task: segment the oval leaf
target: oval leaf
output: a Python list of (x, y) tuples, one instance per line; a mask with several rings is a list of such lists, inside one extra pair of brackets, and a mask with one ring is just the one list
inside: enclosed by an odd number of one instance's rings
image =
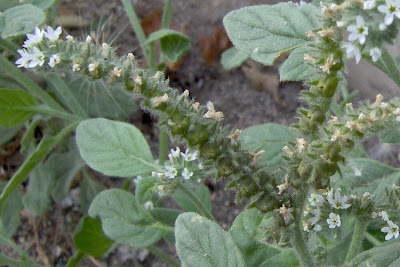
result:
[(224, 231), (221, 227), (214, 222), (207, 219), (195, 213), (185, 213), (180, 215), (179, 215), (175, 225), (175, 232), (177, 252), (183, 266), (210, 267), (234, 267), (245, 266), (242, 256), (238, 248), (229, 233)]
[(234, 47), (233, 47), (223, 52), (221, 59), (221, 62), (225, 70), (231, 70), (235, 68), (240, 66), (248, 57), (248, 55)]
[(155, 165), (148, 143), (141, 132), (134, 126), (126, 123), (118, 122), (100, 118), (101, 119), (92, 119), (81, 122), (77, 128), (76, 135), (76, 139), (80, 153), (85, 162), (92, 168), (106, 175), (125, 177), (130, 177), (151, 172), (157, 170), (157, 165)]
[(100, 217), (102, 224), (102, 229), (107, 236), (116, 242), (129, 245), (136, 248), (146, 247), (157, 241), (168, 233), (167, 231), (157, 226), (157, 223), (153, 223), (152, 217), (146, 212), (142, 206), (138, 204), (134, 196), (129, 192), (119, 189), (109, 189), (111, 190), (106, 190), (97, 195), (91, 204), (88, 212), (91, 217)]
[(398, 243), (393, 243), (389, 245), (385, 245), (374, 248), (364, 252), (355, 257), (352, 261), (344, 266), (347, 267), (367, 267), (371, 266), (388, 267), (393, 267), (400, 266), (400, 243), (396, 242)]
[(306, 32), (321, 26), (317, 16), (320, 12), (318, 8), (310, 4), (298, 6), (293, 3), (280, 3), (272, 6), (266, 5), (250, 6), (228, 13), (223, 20), (225, 28), (230, 39), (236, 48), (242, 51), (253, 59), (265, 65), (272, 65), (276, 57), (283, 53), (305, 44), (309, 41)]
[(41, 25), (45, 20), (45, 15), (44, 11), (40, 8), (30, 4), (23, 4), (25, 5), (20, 5), (7, 9), (3, 14), (5, 18), (5, 25), (1, 34), (2, 38), (7, 38), (25, 34), (30, 32), (37, 26)]
[(293, 51), (292, 51), (290, 55), (285, 62), (281, 65), (280, 70), (280, 81), (301, 81), (312, 77), (317, 74), (317, 70), (312, 66), (304, 61), (304, 55), (307, 54), (311, 56), (314, 56), (318, 49), (307, 46), (304, 46), (297, 48)]
[(7, 127), (12, 127), (23, 123), (31, 118), (35, 114), (31, 109), (38, 105), (34, 97), (25, 91), (21, 90), (9, 89), (0, 89), (0, 126)]
[(244, 148), (250, 151), (260, 150), (264, 150), (266, 152), (260, 156), (258, 161), (260, 165), (267, 164), (270, 169), (275, 166), (281, 162), (281, 157), (282, 149), (289, 141), (293, 141), (295, 139), (296, 135), (293, 130), (285, 126), (272, 123), (267, 123), (269, 124), (258, 125), (247, 128), (243, 131), (239, 138)]

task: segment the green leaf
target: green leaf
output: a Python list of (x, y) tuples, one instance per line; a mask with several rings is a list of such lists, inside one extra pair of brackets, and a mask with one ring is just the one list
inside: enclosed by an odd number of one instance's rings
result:
[(385, 127), (385, 129), (378, 134), (379, 140), (384, 143), (400, 143), (400, 127), (399, 123), (395, 123), (397, 124), (390, 127)]
[[(20, 212), (23, 208), (22, 197), (22, 193), (20, 189), (13, 192), (9, 197), (6, 202), (3, 210), (0, 216), (0, 233), (6, 237), (11, 238), (14, 234), (20, 224)], [(0, 181), (0, 190), (4, 190), (6, 183)]]
[[(185, 210), (191, 212), (196, 212), (201, 213), (201, 211), (197, 209), (196, 205), (179, 189), (177, 190), (176, 190), (172, 197), (175, 202), (181, 207)], [(211, 214), (212, 210), (211, 195), (209, 190), (208, 187), (203, 184), (201, 184), (195, 191), (194, 193), (196, 196), (202, 203)]]
[(19, 0), (0, 0), (0, 11), (2, 12), (12, 7), (16, 6), (21, 3), (20, 2)]
[(388, 267), (395, 267), (400, 266), (400, 243), (394, 243), (377, 247), (364, 252), (355, 257), (350, 263), (343, 265), (346, 267), (367, 267), (371, 266)]
[(89, 217), (83, 217), (75, 229), (74, 237), (73, 235), (74, 246), (78, 249), (89, 255), (96, 257), (100, 257), (107, 252), (114, 242), (105, 236), (105, 234), (103, 233), (100, 219), (97, 219)]
[(30, 174), (29, 182), (26, 193), (23, 198), (24, 207), (39, 216), (46, 214), (52, 203), (50, 195), (52, 181), (53, 177), (46, 167), (44, 163), (39, 163), (33, 170)]
[(301, 81), (306, 79), (311, 78), (317, 74), (317, 70), (312, 66), (304, 61), (304, 55), (307, 54), (313, 57), (319, 51), (315, 48), (307, 46), (303, 46), (293, 50), (290, 55), (285, 62), (281, 65), (280, 70), (280, 81)]
[(97, 194), (106, 189), (105, 186), (95, 181), (83, 172), (84, 173), (82, 182), (81, 183), (79, 189), (79, 194), (80, 206), (82, 213), (86, 214), (89, 208), (90, 204)]
[(150, 214), (152, 215), (155, 220), (165, 225), (167, 225), (173, 227), (174, 227), (175, 223), (176, 220), (179, 215), (183, 213), (183, 211), (174, 209), (164, 208), (154, 208), (149, 210)]
[(236, 218), (229, 232), (242, 253), (246, 266), (258, 266), (265, 261), (275, 255), (279, 254), (282, 250), (262, 241), (258, 238), (259, 234), (258, 233), (261, 223), (262, 225), (263, 217), (259, 213), (257, 209), (248, 209), (239, 214)]
[(129, 245), (136, 248), (146, 247), (157, 241), (168, 233), (168, 229), (158, 223), (154, 223), (152, 218), (136, 200), (132, 194), (126, 191), (119, 189), (109, 189), (98, 194), (92, 202), (89, 209), (89, 215), (92, 217), (100, 217), (102, 224), (102, 229), (107, 236), (116, 242)]
[(136, 197), (136, 200), (141, 204), (143, 204), (148, 201), (151, 201), (154, 193), (158, 192), (158, 186), (159, 178), (150, 176), (151, 177), (145, 177), (140, 180), (136, 187), (135, 193)]
[(268, 259), (261, 264), (260, 267), (283, 267), (281, 266), (290, 267), (296, 267), (300, 266), (299, 262), (298, 261), (297, 256), (294, 250), (292, 249), (288, 249)]
[(156, 41), (160, 41), (161, 49), (163, 54), (169, 62), (176, 63), (190, 48), (190, 42), (189, 37), (179, 32), (173, 30), (167, 29), (161, 29), (157, 31), (150, 34), (145, 44), (148, 45)]
[(100, 118), (98, 119), (92, 119), (81, 122), (77, 128), (76, 135), (76, 140), (83, 160), (92, 168), (106, 175), (124, 177), (131, 177), (156, 171), (158, 167), (154, 162), (149, 146), (143, 135), (135, 126), (125, 123)]
[(289, 128), (285, 126), (272, 123), (267, 123), (269, 124), (258, 125), (247, 128), (243, 131), (239, 138), (242, 143), (244, 149), (251, 151), (259, 150), (263, 150), (266, 152), (259, 157), (258, 161), (260, 165), (267, 164), (269, 168), (273, 168), (279, 164), (282, 160), (281, 158), (282, 148), (290, 141), (294, 141), (296, 136), (295, 132)]
[(175, 227), (176, 246), (178, 255), (181, 261), (183, 267), (187, 266), (206, 267), (244, 267), (245, 263), (239, 250), (229, 233), (224, 231), (221, 227), (214, 222), (203, 217), (195, 213), (185, 213), (178, 216)]
[(7, 127), (12, 127), (23, 123), (31, 118), (35, 113), (30, 109), (37, 106), (37, 102), (33, 96), (25, 91), (21, 90), (7, 89), (0, 89), (0, 126)]
[(281, 3), (274, 5), (264, 5), (252, 6), (233, 11), (227, 14), (223, 21), (226, 30), (230, 39), (236, 48), (249, 56), (253, 59), (265, 65), (272, 65), (276, 57), (283, 53), (290, 51), (309, 42), (309, 38), (306, 36), (306, 32), (320, 27), (322, 20), (317, 17), (320, 12), (318, 7), (310, 4), (298, 6), (293, 3)]
[(240, 66), (248, 57), (248, 55), (246, 54), (234, 47), (231, 48), (223, 52), (221, 59), (221, 62), (225, 70), (231, 70), (235, 68)]
[(44, 10), (48, 9), (49, 8), (53, 5), (54, 5), (56, 1), (59, 1), (57, 0), (34, 0), (30, 3)]
[(0, 127), (0, 146), (2, 146), (12, 140), (17, 133), (19, 132), (22, 127), (20, 126), (15, 126), (17, 127), (9, 128), (4, 128)]
[(31, 4), (26, 4), (22, 5), (19, 5), (8, 9), (3, 12), (5, 19), (5, 26), (0, 37), (4, 38), (8, 38), (17, 36), (25, 34), (31, 32), (37, 26), (39, 26), (45, 22), (45, 14), (43, 10)]
[(354, 190), (352, 191), (357, 195), (361, 195), (366, 192), (370, 192), (376, 203), (380, 203), (386, 199), (385, 188), (391, 188), (393, 184), (398, 184), (400, 180), (400, 169), (396, 169), (376, 161), (368, 159), (350, 159), (343, 173), (343, 178), (341, 179), (338, 174), (332, 178), (332, 188), (343, 187)]

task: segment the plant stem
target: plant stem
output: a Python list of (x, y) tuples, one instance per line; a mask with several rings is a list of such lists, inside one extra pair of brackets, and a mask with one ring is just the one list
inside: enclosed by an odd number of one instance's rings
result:
[(172, 1), (170, 0), (166, 0), (164, 5), (162, 19), (162, 28), (167, 29), (169, 28), (170, 24), (172, 19), (173, 13)]
[(166, 263), (170, 265), (175, 267), (179, 267), (180, 265), (174, 260), (169, 257), (170, 256), (166, 254), (157, 248), (153, 246), (150, 246), (146, 248), (150, 252), (158, 257)]
[(206, 217), (211, 220), (216, 221), (216, 220), (212, 214), (212, 213), (207, 210), (207, 209), (201, 202), (193, 192), (189, 189), (182, 183), (178, 183), (178, 188), (180, 188), (185, 195), (190, 199), (199, 211), (201, 214), (201, 215)]
[(146, 40), (146, 37), (142, 28), (139, 20), (134, 10), (131, 0), (121, 0), (127, 15), (130, 21), (135, 33), (137, 37), (141, 48), (145, 57), (147, 65), (151, 65), (150, 61), (149, 60), (149, 53), (148, 48), (145, 44)]
[(368, 232), (366, 230), (365, 234), (365, 238), (371, 243), (375, 246), (378, 246), (382, 245), (382, 242)]
[(0, 66), (3, 71), (9, 75), (18, 83), (24, 87), (24, 88), (41, 101), (53, 109), (61, 111), (65, 111), (65, 109), (56, 101), (43, 89), (40, 87), (32, 80), (4, 57), (0, 55)]
[(352, 260), (359, 252), (362, 245), (362, 242), (364, 238), (364, 234), (367, 226), (367, 221), (363, 219), (359, 218), (356, 218), (355, 227), (351, 244), (346, 258), (346, 262), (348, 262)]
[(69, 259), (66, 265), (66, 267), (74, 267), (78, 265), (81, 260), (82, 260), (85, 255), (85, 253), (79, 250), (77, 250)]
[(166, 131), (160, 128), (159, 145), (159, 163), (162, 164), (167, 160), (168, 152), (168, 135)]

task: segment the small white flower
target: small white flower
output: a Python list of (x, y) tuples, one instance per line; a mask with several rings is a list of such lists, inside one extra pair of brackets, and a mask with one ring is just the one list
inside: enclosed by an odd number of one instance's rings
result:
[(318, 225), (315, 225), (313, 230), (316, 232), (320, 232), (322, 229), (321, 225), (317, 224)]
[(307, 222), (303, 222), (303, 230), (306, 232), (310, 232), (309, 227), (309, 223)]
[(321, 214), (320, 208), (319, 210), (318, 208), (316, 209), (311, 210), (311, 213), (315, 216), (311, 218), (307, 221), (312, 225), (313, 225), (317, 223), (320, 220)]
[(224, 116), (222, 112), (220, 111), (216, 111), (213, 103), (209, 101), (206, 106), (208, 111), (206, 113), (203, 117), (205, 118), (212, 119), (217, 120), (215, 121), (220, 121), (224, 119)]
[(376, 5), (376, 1), (374, 0), (366, 0), (368, 1), (364, 1), (363, 5), (363, 9), (365, 10), (369, 10), (374, 8)]
[(30, 63), (32, 59), (32, 55), (28, 53), (25, 49), (21, 49), (23, 50), (17, 50), (17, 51), (21, 56), (21, 58), (14, 63), (18, 65), (18, 68), (25, 67), (23, 68), (28, 68)]
[(340, 227), (341, 225), (341, 220), (339, 215), (334, 213), (330, 213), (329, 215), (329, 219), (328, 217), (327, 222), (329, 226), (329, 228), (334, 229), (332, 228)]
[(68, 35), (65, 37), (68, 42), (74, 43), (75, 41), (73, 36), (69, 35)]
[(330, 203), (333, 208), (338, 209), (346, 209), (350, 207), (351, 205), (345, 202), (349, 201), (348, 200), (348, 197), (344, 195), (342, 197), (340, 190), (336, 190), (334, 196), (330, 195), (329, 194), (327, 198), (329, 203)]
[(72, 67), (73, 72), (77, 72), (81, 70), (81, 68), (80, 64), (73, 64)]
[(198, 166), (199, 169), (202, 170), (204, 169), (204, 167), (202, 163), (199, 163)]
[(378, 214), (382, 219), (382, 220), (387, 222), (388, 220), (389, 222), (389, 217), (386, 211), (380, 211), (382, 212), (378, 212)]
[(301, 153), (305, 152), (309, 144), (308, 143), (304, 138), (296, 138), (297, 143), (296, 146), (297, 150), (298, 148), (299, 153)]
[(166, 166), (165, 168), (166, 170), (164, 174), (167, 178), (172, 179), (176, 177), (177, 175), (177, 171), (175, 167), (171, 166)]
[(95, 62), (88, 65), (88, 69), (91, 73), (92, 72), (96, 71), (99, 65), (99, 64)]
[(139, 175), (134, 179), (133, 180), (134, 184), (137, 186), (139, 183), (143, 178), (143, 177)]
[(322, 196), (318, 194), (312, 193), (310, 196), (310, 198), (308, 198), (310, 205), (316, 207), (320, 207), (323, 203), (324, 199), (323, 196)]
[(150, 201), (148, 201), (144, 203), (143, 206), (145, 209), (153, 209), (154, 207), (153, 203)]
[(190, 172), (187, 168), (183, 168), (185, 169), (183, 170), (181, 176), (182, 174), (182, 176), (185, 180), (189, 180), (191, 176), (192, 177), (193, 176), (193, 172)]
[(33, 68), (37, 66), (43, 66), (43, 65), (45, 61), (45, 57), (44, 55), (38, 48), (34, 47), (33, 48), (33, 54), (31, 54), (31, 58), (32, 57), (28, 67), (31, 68)]
[(363, 18), (364, 17), (358, 16), (356, 18), (356, 25), (349, 25), (347, 28), (347, 30), (351, 32), (348, 38), (348, 40), (354, 42), (352, 41), (358, 40), (361, 45), (363, 45), (366, 41), (366, 37), (368, 34), (368, 27), (364, 25), (366, 24)]
[(23, 47), (28, 48), (29, 48), (39, 43), (43, 40), (44, 31), (39, 29), (37, 26), (34, 30), (34, 34), (27, 34), (27, 40), (24, 42)]
[(379, 30), (381, 31), (385, 31), (387, 29), (387, 25), (384, 23), (380, 23), (379, 26)]
[(86, 38), (85, 42), (88, 44), (90, 44), (92, 41), (91, 35), (90, 37), (89, 34)]
[(181, 154), (185, 161), (189, 161), (188, 162), (196, 160), (198, 155), (198, 151), (189, 152), (191, 151), (188, 149), (186, 149), (185, 153), (181, 152)]
[(60, 55), (54, 54), (56, 55), (53, 55), (50, 57), (48, 65), (52, 68), (53, 68), (58, 64), (62, 61), (61, 60), (59, 56)]
[(380, 49), (378, 48), (374, 48), (370, 50), (370, 55), (373, 61), (373, 62), (377, 62), (381, 57), (381, 53), (382, 54)]
[(394, 15), (395, 16), (398, 18), (400, 18), (400, 1), (396, 0), (385, 0), (385, 5), (379, 5), (378, 7), (378, 11), (385, 14), (385, 16), (384, 23), (387, 25), (391, 25), (394, 19)]
[(353, 45), (354, 44), (349, 43), (345, 43), (343, 46), (345, 49), (346, 47), (346, 54), (349, 59), (354, 57), (356, 59), (356, 63), (360, 63), (359, 62), (361, 59), (361, 53), (358, 47)]
[(50, 42), (54, 42), (58, 40), (60, 35), (61, 35), (62, 31), (61, 26), (57, 27), (54, 31), (52, 27), (48, 26), (47, 28), (47, 32), (45, 31), (44, 30), (44, 35)]
[(338, 27), (340, 28), (346, 26), (347, 23), (344, 21), (338, 21), (336, 22), (337, 26)]
[(388, 225), (388, 227), (383, 227), (380, 232), (387, 233), (386, 237), (385, 235), (385, 240), (387, 241), (393, 238), (393, 236), (396, 240), (399, 236), (399, 227), (391, 221), (387, 221)]
[(171, 154), (170, 152), (171, 157), (176, 158), (178, 158), (180, 156), (180, 152), (181, 152), (179, 147), (178, 146), (175, 150), (173, 149), (170, 150)]

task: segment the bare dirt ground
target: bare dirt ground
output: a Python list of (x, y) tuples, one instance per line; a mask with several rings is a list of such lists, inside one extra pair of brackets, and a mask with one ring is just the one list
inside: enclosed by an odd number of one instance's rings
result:
[[(299, 105), (298, 96), (302, 86), (297, 83), (279, 83), (277, 73), (278, 65), (267, 68), (262, 68), (251, 63), (230, 72), (224, 71), (219, 61), (219, 47), (226, 47), (226, 37), (219, 35), (223, 18), (229, 11), (254, 4), (272, 4), (276, 1), (238, 0), (173, 0), (175, 12), (173, 25), (177, 29), (181, 30), (191, 38), (192, 47), (179, 66), (168, 72), (173, 87), (182, 91), (189, 88), (192, 97), (203, 103), (211, 100), (218, 110), (223, 111), (225, 118), (224, 123), (234, 128), (243, 129), (252, 125), (272, 122), (287, 125), (295, 121), (295, 111)], [(40, 218), (36, 218), (27, 213), (23, 213), (23, 223), (15, 237), (15, 241), (38, 262), (51, 266), (62, 266), (74, 251), (72, 240), (72, 233), (81, 216), (78, 206), (77, 189), (72, 189), (71, 193), (62, 205), (54, 206), (51, 212)], [(115, 43), (119, 47), (119, 53), (133, 52), (140, 58), (140, 49), (121, 4), (119, 0), (62, 0), (58, 7), (59, 22), (71, 33), (85, 36), (92, 31), (89, 23), (101, 17), (111, 16), (109, 26), (106, 31), (105, 40), (114, 34), (119, 33)], [(86, 258), (80, 266), (167, 266), (146, 251), (133, 249), (126, 246), (122, 246), (100, 259)], [(243, 207), (234, 203), (232, 192), (223, 190), (223, 183), (210, 182), (209, 186), (212, 191), (212, 199), (215, 206), (214, 214), (226, 230)], [(162, 0), (133, 0), (134, 7), (141, 19), (156, 17), (156, 10), (164, 5)], [(155, 149), (157, 146), (157, 131), (153, 119), (141, 113), (141, 117), (132, 120), (143, 130)], [(105, 178), (106, 184), (113, 186), (121, 183), (116, 179)], [(162, 243), (161, 248), (166, 252), (174, 254), (174, 248)], [(262, 86), (257, 86), (259, 74), (263, 75)], [(1, 251), (7, 249), (0, 246)]]

